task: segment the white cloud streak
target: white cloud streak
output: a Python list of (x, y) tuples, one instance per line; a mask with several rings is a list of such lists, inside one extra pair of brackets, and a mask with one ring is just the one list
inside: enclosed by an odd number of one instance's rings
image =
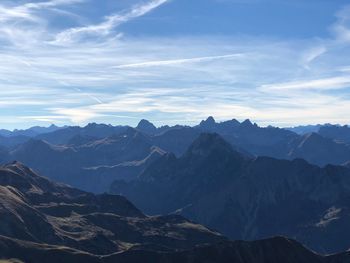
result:
[(265, 91), (274, 91), (279, 90), (283, 91), (294, 90), (328, 90), (345, 89), (343, 88), (349, 89), (350, 85), (350, 76), (343, 76), (339, 77), (336, 77), (319, 79), (315, 79), (300, 81), (281, 83), (274, 84), (262, 85), (261, 89)]
[(50, 1), (43, 2), (27, 3), (19, 6), (11, 7), (5, 7), (2, 5), (0, 5), (0, 22), (11, 21), (9, 20), (20, 19), (32, 21), (38, 21), (39, 19), (37, 16), (33, 15), (33, 11), (38, 10), (51, 8), (64, 5), (69, 5), (83, 2), (85, 0), (52, 0)]
[(81, 27), (71, 28), (58, 34), (56, 37), (55, 42), (57, 44), (62, 44), (69, 43), (76, 40), (77, 38), (80, 39), (80, 37), (98, 35), (107, 36), (118, 26), (131, 20), (142, 16), (148, 13), (169, 1), (170, 0), (153, 0), (145, 4), (140, 4), (135, 6), (130, 10), (126, 12), (116, 14), (106, 17), (102, 23), (98, 24)]
[(161, 60), (163, 61), (150, 61), (138, 63), (127, 64), (123, 65), (116, 66), (112, 67), (118, 69), (137, 68), (152, 67), (167, 66), (180, 65), (190, 63), (198, 63), (207, 62), (224, 59), (231, 59), (244, 56), (242, 55), (244, 54), (228, 54), (230, 55), (213, 56), (201, 57), (185, 59)]

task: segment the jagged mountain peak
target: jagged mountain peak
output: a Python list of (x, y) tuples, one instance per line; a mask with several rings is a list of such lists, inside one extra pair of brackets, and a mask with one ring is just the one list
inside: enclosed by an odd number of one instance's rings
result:
[(240, 125), (240, 123), (237, 119), (233, 119), (231, 120), (225, 121), (220, 123), (221, 125), (231, 127), (236, 127)]
[(108, 125), (104, 124), (100, 124), (93, 122), (94, 123), (90, 123), (85, 126), (85, 128), (91, 129), (93, 128), (97, 128), (108, 127)]
[(136, 128), (138, 130), (142, 132), (144, 132), (148, 134), (152, 134), (156, 132), (157, 130), (157, 129), (154, 124), (149, 121), (145, 119), (142, 119), (138, 124)]
[(255, 125), (249, 120), (251, 119), (247, 119), (245, 120), (241, 123), (242, 128), (243, 127), (251, 127)]
[(200, 127), (205, 128), (213, 128), (216, 124), (216, 123), (215, 119), (211, 116), (210, 115), (207, 119), (200, 122)]

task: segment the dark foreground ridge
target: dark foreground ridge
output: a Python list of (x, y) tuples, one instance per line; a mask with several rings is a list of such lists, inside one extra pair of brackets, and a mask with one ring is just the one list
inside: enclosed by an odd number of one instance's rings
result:
[(180, 216), (174, 215), (149, 217), (142, 213), (126, 199), (120, 196), (106, 195), (95, 195), (71, 188), (65, 185), (51, 182), (45, 178), (38, 176), (32, 170), (17, 162), (0, 167), (0, 245), (1, 257), (5, 259), (16, 258), (25, 262), (66, 262), (102, 263), (117, 262), (240, 262), (248, 263), (273, 262), (308, 263), (349, 262), (350, 255), (346, 254), (324, 257), (311, 252), (295, 241), (280, 237), (251, 242), (236, 241), (232, 242), (216, 232), (189, 221)]

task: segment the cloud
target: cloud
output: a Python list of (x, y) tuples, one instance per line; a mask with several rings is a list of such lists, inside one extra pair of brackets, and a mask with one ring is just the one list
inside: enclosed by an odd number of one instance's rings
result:
[(78, 88), (74, 88), (74, 90), (80, 93), (84, 96), (86, 96), (90, 98), (96, 102), (100, 104), (104, 104), (103, 103), (100, 99), (93, 95), (89, 93), (83, 92), (82, 90)]
[(306, 69), (310, 69), (310, 63), (311, 63), (318, 58), (327, 52), (327, 48), (324, 46), (317, 46), (312, 48), (306, 51), (302, 57), (302, 62), (304, 66)]
[(335, 24), (331, 26), (331, 30), (335, 36), (338, 41), (343, 42), (350, 42), (350, 5), (343, 7), (336, 15), (337, 19), (337, 21)]
[(73, 123), (82, 123), (86, 121), (86, 120), (90, 120), (99, 116), (96, 112), (87, 110), (88, 109), (80, 109), (76, 108), (74, 109), (60, 108), (56, 108), (58, 109), (53, 109), (51, 110), (55, 112), (55, 116), (51, 116), (45, 119), (61, 119), (66, 118), (70, 119)]
[[(0, 20), (0, 117), (2, 125), (15, 126), (13, 119), (17, 119), (17, 127), (57, 122), (63, 124), (85, 124), (92, 121), (135, 125), (140, 118), (149, 118), (160, 124), (195, 123), (211, 114), (219, 120), (237, 118), (241, 120), (250, 118), (261, 124), (274, 124), (284, 126), (322, 122), (349, 123), (350, 119), (344, 112), (350, 112), (350, 80), (348, 76), (350, 49), (346, 42), (339, 41), (340, 36), (333, 39), (307, 39), (299, 40), (267, 39), (263, 37), (203, 36), (166, 35), (155, 37), (131, 37), (125, 32), (117, 32), (118, 26), (149, 13), (169, 1), (151, 1), (131, 7), (126, 11), (115, 10), (113, 15), (97, 17), (101, 23), (83, 26), (71, 12), (82, 7), (69, 8), (82, 1), (61, 1), (36, 1), (18, 6), (1, 4), (0, 13), (4, 14)], [(56, 12), (57, 7), (62, 13), (54, 13), (61, 18), (71, 14), (70, 23), (58, 26), (52, 22), (52, 16), (47, 16), (47, 11)], [(338, 23), (346, 27), (345, 16), (339, 14)], [(83, 8), (91, 8), (92, 1), (87, 1)], [(116, 41), (112, 40), (116, 34), (124, 34)], [(96, 40), (85, 41), (92, 34)], [(83, 21), (92, 21), (87, 17), (83, 17)]]
[(31, 21), (39, 21), (39, 18), (33, 14), (33, 11), (38, 10), (51, 8), (64, 5), (69, 5), (83, 2), (84, 0), (50, 0), (52, 1), (38, 2), (32, 2), (26, 3), (22, 5), (11, 7), (6, 7), (2, 5), (0, 5), (0, 22), (3, 22), (17, 19), (21, 19)]
[(28, 9), (42, 9), (59, 6), (62, 5), (69, 5), (73, 4), (80, 3), (84, 2), (86, 0), (50, 0), (52, 1), (29, 3), (25, 4), (22, 6), (17, 8)]
[(198, 63), (214, 61), (214, 60), (229, 59), (235, 58), (243, 56), (243, 54), (228, 54), (230, 55), (213, 56), (201, 57), (185, 59), (175, 59), (171, 60), (155, 61), (150, 61), (138, 63), (120, 65), (118, 66), (114, 66), (113, 68), (121, 69), (132, 68), (156, 67), (159, 66), (168, 66), (185, 64), (190, 63)]
[(349, 88), (350, 86), (350, 76), (339, 76), (341, 77), (336, 77), (319, 79), (315, 79), (299, 81), (272, 84), (262, 85), (261, 88), (262, 90), (267, 91), (286, 90), (284, 91), (293, 90), (331, 90)]
[[(339, 116), (338, 111), (350, 110), (350, 103), (346, 95), (350, 80), (344, 73), (338, 70), (340, 63), (332, 57), (339, 57), (339, 52), (329, 49), (326, 56), (318, 56), (318, 63), (311, 63), (309, 71), (300, 64), (300, 54), (305, 54), (317, 43), (310, 42), (306, 47), (297, 42), (274, 42), (269, 40), (253, 39), (242, 40), (218, 38), (213, 42), (211, 38), (179, 38), (175, 39), (132, 39), (124, 38), (116, 43), (108, 42), (97, 46), (92, 43), (64, 49), (58, 46), (49, 46), (44, 49), (37, 49), (29, 55), (22, 52), (7, 52), (7, 56), (0, 57), (0, 78), (9, 78), (9, 84), (0, 83), (0, 94), (6, 90), (15, 90), (21, 86), (21, 91), (7, 94), (18, 102), (16, 111), (22, 112), (22, 116), (28, 115), (27, 121), (36, 123), (57, 121), (67, 124), (85, 124), (92, 121), (132, 124), (141, 118), (152, 118), (160, 123), (166, 122), (172, 124), (179, 122), (193, 124), (209, 115), (213, 115), (219, 120), (235, 118), (241, 119), (250, 118), (262, 124), (273, 124), (286, 126), (301, 123), (329, 121), (346, 122), (347, 118)], [(44, 101), (45, 105), (35, 104), (34, 111), (26, 113), (25, 103), (33, 100)], [(230, 55), (213, 56), (219, 51)], [(9, 103), (2, 108), (13, 109)], [(37, 94), (29, 94), (32, 89), (37, 90)], [(319, 93), (330, 91), (326, 94)]]
[(8, 46), (18, 46), (24, 48), (36, 43), (41, 43), (44, 41), (48, 41), (52, 36), (52, 32), (49, 32), (48, 25), (49, 21), (45, 18), (48, 12), (53, 12), (58, 13), (62, 16), (73, 16), (77, 17), (79, 16), (59, 8), (64, 7), (68, 7), (86, 1), (84, 0), (50, 0), (52, 1), (32, 2), (28, 2), (21, 5), (8, 5), (0, 4), (0, 44)]
[(85, 36), (106, 36), (110, 35), (115, 28), (121, 24), (125, 23), (131, 20), (142, 16), (148, 13), (169, 1), (170, 0), (153, 0), (147, 3), (136, 5), (128, 11), (111, 15), (106, 17), (102, 23), (98, 24), (81, 27), (71, 28), (58, 34), (56, 37), (55, 42), (56, 44), (60, 44), (69, 43), (75, 40)]

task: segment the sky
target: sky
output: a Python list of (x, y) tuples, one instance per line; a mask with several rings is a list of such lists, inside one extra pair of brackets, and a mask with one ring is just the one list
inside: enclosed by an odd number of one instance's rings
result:
[(271, 125), (283, 127), (308, 124), (327, 123), (350, 124), (350, 5), (349, 0), (145, 0), (0, 0), (0, 127), (9, 129), (24, 128), (36, 125), (47, 126), (53, 123), (59, 125), (83, 125), (93, 122), (135, 126), (141, 118), (147, 119), (159, 126), (163, 124), (195, 124), (209, 116), (213, 116), (218, 121), (233, 119), (243, 120), (248, 118), (262, 126)]

